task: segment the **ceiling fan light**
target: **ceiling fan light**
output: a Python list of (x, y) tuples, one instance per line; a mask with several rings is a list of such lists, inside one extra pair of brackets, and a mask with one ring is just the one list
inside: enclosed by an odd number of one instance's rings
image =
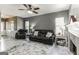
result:
[(32, 11), (28, 10), (27, 12), (31, 14), (34, 13)]

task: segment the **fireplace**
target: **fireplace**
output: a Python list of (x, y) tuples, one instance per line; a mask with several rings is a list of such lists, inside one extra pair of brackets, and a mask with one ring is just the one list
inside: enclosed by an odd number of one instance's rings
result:
[(77, 55), (77, 48), (71, 40), (70, 42), (70, 51), (75, 55)]

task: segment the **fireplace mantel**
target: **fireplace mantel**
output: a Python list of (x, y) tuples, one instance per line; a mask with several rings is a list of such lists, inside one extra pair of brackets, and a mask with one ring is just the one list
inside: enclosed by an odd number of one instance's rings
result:
[(71, 30), (69, 30), (69, 37), (68, 42), (68, 46), (71, 50), (71, 42), (70, 42), (71, 40), (73, 44), (74, 44), (76, 48), (76, 54), (79, 55), (79, 31)]

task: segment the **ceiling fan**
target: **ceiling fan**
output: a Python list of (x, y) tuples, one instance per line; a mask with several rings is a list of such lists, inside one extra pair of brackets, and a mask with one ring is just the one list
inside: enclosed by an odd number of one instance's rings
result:
[(41, 9), (39, 7), (35, 7), (30, 4), (23, 4), (24, 7), (26, 7), (26, 9), (17, 9), (20, 10), (26, 10), (30, 13), (33, 13), (38, 14), (37, 10)]

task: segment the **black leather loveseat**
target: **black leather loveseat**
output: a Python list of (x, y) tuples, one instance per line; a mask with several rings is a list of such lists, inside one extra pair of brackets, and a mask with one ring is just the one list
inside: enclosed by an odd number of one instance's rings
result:
[[(36, 30), (34, 31), (38, 31), (38, 36), (34, 36), (34, 33), (33, 33), (29, 36), (29, 40), (34, 41), (40, 42), (46, 44), (52, 45), (55, 40), (55, 36), (53, 30)], [(51, 37), (47, 38), (49, 37), (46, 37), (47, 32), (49, 32), (53, 33)]]
[(23, 29), (19, 29), (15, 35), (15, 39), (26, 39), (26, 36), (27, 30)]

